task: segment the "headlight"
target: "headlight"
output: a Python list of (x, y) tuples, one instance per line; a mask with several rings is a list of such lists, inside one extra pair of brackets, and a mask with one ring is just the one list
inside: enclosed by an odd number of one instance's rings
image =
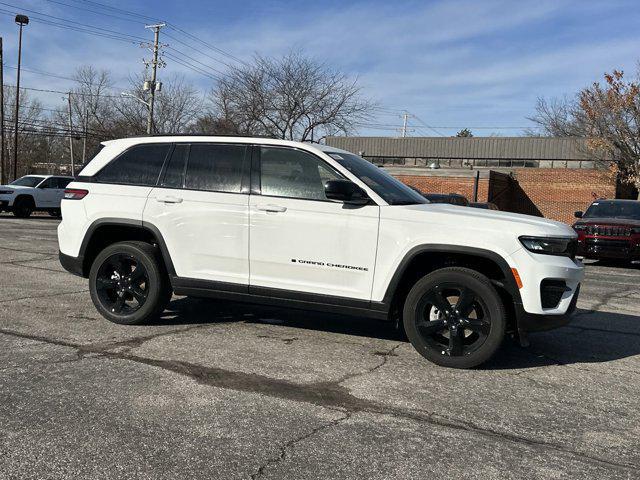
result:
[(577, 239), (564, 237), (540, 237), (522, 236), (518, 238), (526, 249), (534, 253), (572, 257), (575, 255), (577, 246)]
[(13, 193), (13, 191), (11, 190), (0, 190), (0, 195), (9, 195)]

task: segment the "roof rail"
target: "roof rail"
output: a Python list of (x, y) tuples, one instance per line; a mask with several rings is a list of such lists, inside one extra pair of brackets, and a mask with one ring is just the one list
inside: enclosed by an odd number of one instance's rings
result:
[(261, 138), (278, 139), (277, 137), (266, 135), (238, 134), (221, 134), (199, 133), (154, 133), (156, 134), (133, 135), (121, 138), (132, 138), (155, 137), (165, 137), (169, 136), (190, 137), (203, 137), (238, 137), (257, 138)]

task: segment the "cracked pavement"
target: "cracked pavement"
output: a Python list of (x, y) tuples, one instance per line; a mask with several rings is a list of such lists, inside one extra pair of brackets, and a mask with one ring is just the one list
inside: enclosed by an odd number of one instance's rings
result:
[(178, 478), (271, 479), (341, 478), (399, 479), (424, 477), (477, 478), (639, 478), (640, 466), (640, 265), (628, 268), (589, 263), (575, 321), (565, 328), (532, 336), (529, 349), (507, 342), (497, 358), (484, 368), (468, 371), (449, 370), (429, 364), (388, 324), (334, 315), (287, 311), (176, 297), (161, 320), (149, 326), (130, 327), (114, 325), (99, 317), (89, 298), (86, 280), (65, 273), (57, 262), (56, 221), (45, 217), (20, 220), (0, 214), (0, 478)]

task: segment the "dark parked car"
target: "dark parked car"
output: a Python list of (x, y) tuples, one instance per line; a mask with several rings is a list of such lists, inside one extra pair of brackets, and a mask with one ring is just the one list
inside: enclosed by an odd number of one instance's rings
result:
[(584, 214), (579, 211), (574, 214), (579, 220), (572, 226), (578, 234), (578, 254), (591, 259), (605, 259), (640, 260), (640, 201), (628, 200), (597, 200), (591, 204)]
[(469, 205), (470, 207), (484, 209), (495, 210), (499, 210), (498, 206), (493, 203), (489, 202), (470, 202)]
[(453, 193), (445, 194), (423, 193), (422, 195), (432, 203), (443, 203), (462, 206), (468, 206), (469, 202), (465, 196), (459, 194)]

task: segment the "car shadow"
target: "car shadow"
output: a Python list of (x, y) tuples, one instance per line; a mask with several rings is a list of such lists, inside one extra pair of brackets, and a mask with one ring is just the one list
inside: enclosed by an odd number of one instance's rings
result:
[[(640, 355), (640, 316), (618, 313), (587, 310), (579, 310), (571, 324), (559, 329), (530, 335), (531, 346), (522, 348), (515, 339), (506, 339), (500, 351), (488, 362), (479, 368), (485, 370), (498, 370), (530, 368), (554, 365), (607, 362)], [(395, 323), (342, 315), (276, 308), (222, 301), (184, 297), (175, 298), (160, 319), (155, 321), (154, 325), (185, 325), (242, 322), (265, 324), (396, 341), (407, 341), (402, 329), (396, 329)]]
[(393, 323), (382, 321), (327, 313), (288, 309), (198, 298), (184, 297), (174, 298), (161, 317), (150, 324), (157, 325), (177, 325), (234, 322), (258, 323), (321, 331), (382, 339), (397, 340), (406, 340), (403, 333), (398, 331)]

